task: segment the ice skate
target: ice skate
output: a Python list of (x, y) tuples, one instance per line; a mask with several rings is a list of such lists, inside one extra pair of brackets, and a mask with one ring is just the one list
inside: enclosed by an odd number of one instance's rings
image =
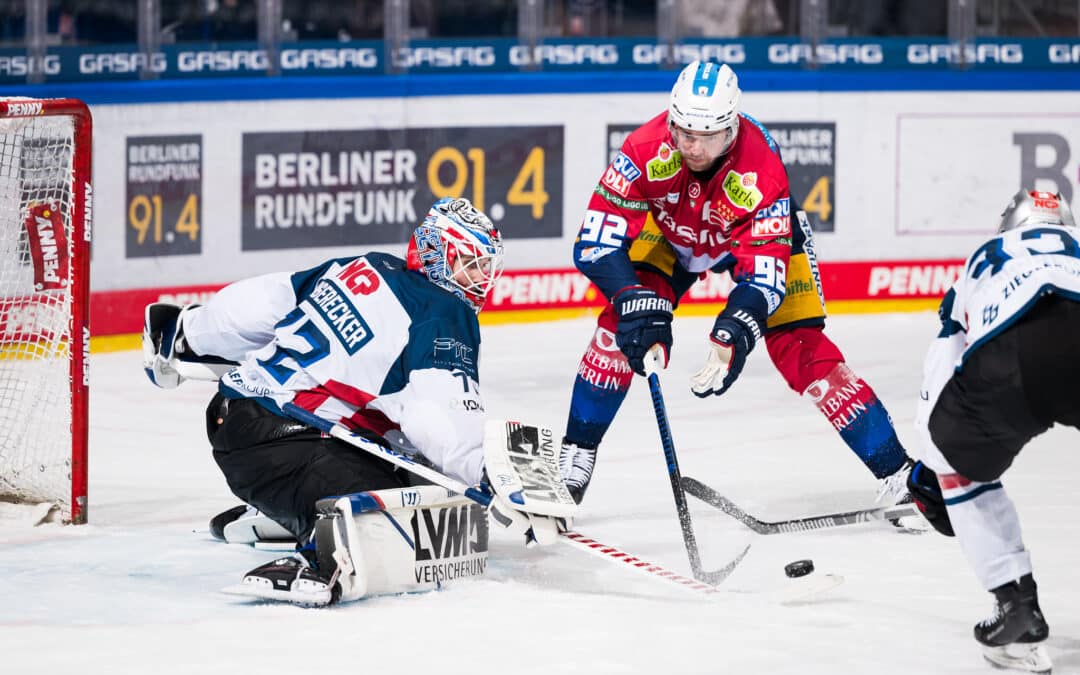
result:
[(1028, 574), (1016, 581), (1010, 582), (994, 589), (995, 603), (993, 615), (974, 626), (974, 637), (983, 647), (984, 658), (999, 667), (1038, 673), (1051, 673), (1052, 664), (1043, 644), (1047, 639), (1049, 632), (1048, 626), (1038, 605), (1037, 588), (1032, 576)]
[(314, 551), (302, 551), (288, 557), (283, 557), (260, 566), (247, 573), (240, 584), (223, 588), (224, 593), (263, 599), (289, 602), (294, 604), (313, 607), (331, 605), (340, 598), (340, 587), (336, 582), (336, 574), (331, 577), (323, 576), (314, 565)]
[[(914, 464), (909, 457), (897, 471), (881, 479), (878, 493), (875, 502), (879, 506), (889, 506), (913, 503), (914, 500), (907, 488), (907, 481)], [(929, 524), (921, 514), (916, 514), (888, 520), (893, 526), (905, 532), (920, 534), (930, 530)]]
[(242, 504), (221, 512), (210, 520), (210, 533), (215, 539), (235, 544), (250, 544), (265, 550), (294, 550), (296, 543), (295, 537), (283, 527), (251, 506)]
[(567, 487), (575, 502), (580, 504), (589, 485), (596, 460), (597, 449), (577, 445), (568, 441), (564, 437), (560, 454), (559, 463), (560, 472)]

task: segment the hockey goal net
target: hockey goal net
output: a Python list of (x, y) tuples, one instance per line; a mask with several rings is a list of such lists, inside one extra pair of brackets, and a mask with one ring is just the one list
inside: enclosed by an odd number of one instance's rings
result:
[(89, 310), (89, 263), (91, 224), (91, 118), (85, 103), (68, 99), (0, 98), (0, 501), (57, 504), (65, 522), (84, 523), (87, 515), (87, 473)]

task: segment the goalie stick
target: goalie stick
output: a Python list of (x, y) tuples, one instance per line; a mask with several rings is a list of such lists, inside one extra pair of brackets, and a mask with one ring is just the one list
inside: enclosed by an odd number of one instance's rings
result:
[(806, 531), (900, 518), (919, 513), (915, 504), (906, 504), (777, 521), (765, 521), (751, 515), (710, 487), (691, 477), (686, 476), (681, 479), (682, 487), (686, 492), (736, 519), (758, 534), (773, 534)]
[[(413, 459), (393, 448), (389, 448), (349, 431), (344, 427), (321, 418), (293, 404), (284, 404), (283, 411), (288, 415), (342, 441), (385, 460), (435, 484), (464, 495), (483, 506), (489, 506), (493, 498), (487, 492), (471, 487)], [(598, 542), (578, 532), (562, 531), (558, 541), (577, 549), (585, 551), (649, 576), (654, 579), (674, 584), (692, 592), (708, 594), (717, 592), (716, 588), (707, 581), (689, 579), (613, 547)], [(747, 553), (748, 548), (718, 572), (720, 579), (726, 578)], [(409, 447), (395, 442), (396, 447), (403, 449)]]
[(654, 348), (647, 353), (644, 359), (644, 368), (647, 375), (653, 407), (665, 456), (674, 499), (683, 539), (694, 578), (704, 583), (715, 585), (726, 579), (749, 550), (749, 545), (729, 564), (717, 570), (708, 571), (703, 568), (684, 490), (682, 486), (682, 479), (666, 412), (666, 408), (657, 372), (660, 358), (658, 350)]

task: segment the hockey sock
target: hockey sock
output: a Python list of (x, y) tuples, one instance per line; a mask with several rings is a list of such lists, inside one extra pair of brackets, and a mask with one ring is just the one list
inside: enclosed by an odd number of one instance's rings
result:
[(1030, 556), (1023, 543), (1018, 515), (1014, 505), (999, 482), (984, 483), (972, 481), (959, 474), (951, 473), (938, 476), (949, 517), (962, 550), (983, 586), (989, 590), (1032, 572)]
[(612, 422), (628, 392), (633, 375), (626, 358), (616, 345), (613, 332), (598, 327), (580, 363), (574, 385), (566, 431), (566, 439), (575, 444), (595, 448)]
[(839, 433), (842, 439), (877, 478), (883, 478), (899, 470), (906, 458), (906, 453), (899, 441), (890, 417), (885, 408), (869, 385), (855, 374), (845, 363), (840, 362), (825, 377), (810, 384), (804, 392), (813, 402)]

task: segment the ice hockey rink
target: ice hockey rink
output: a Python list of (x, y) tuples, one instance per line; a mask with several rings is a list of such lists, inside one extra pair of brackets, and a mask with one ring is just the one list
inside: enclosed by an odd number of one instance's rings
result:
[[(990, 613), (992, 597), (980, 588), (954, 541), (936, 534), (906, 535), (880, 523), (793, 534), (758, 536), (724, 514), (690, 498), (705, 567), (719, 567), (749, 543), (749, 553), (715, 596), (691, 594), (563, 545), (530, 551), (493, 529), (487, 576), (433, 593), (374, 598), (323, 610), (245, 601), (219, 591), (276, 554), (210, 540), (208, 518), (236, 503), (212, 460), (203, 430), (203, 409), (213, 390), (209, 383), (187, 383), (173, 392), (155, 389), (144, 377), (136, 351), (91, 356), (90, 525), (29, 527), (13, 515), (0, 524), (0, 672), (22, 675), (65, 672), (154, 675), (269, 672), (516, 673), (968, 674), (992, 672), (971, 636), (972, 624)], [(710, 318), (677, 318), (673, 361), (661, 377), (682, 472), (707, 483), (759, 518), (782, 519), (871, 506), (877, 484), (812, 405), (788, 391), (759, 345), (734, 388), (724, 397), (700, 401), (689, 392), (688, 379), (703, 357)], [(1029, 444), (1003, 482), (1018, 507), (1051, 633), (1048, 648), (1057, 673), (1080, 673), (1080, 520), (1071, 516), (1080, 472), (1080, 434), (1058, 427)], [(647, 386), (638, 380), (604, 444), (575, 529), (684, 574), (689, 571)], [(489, 414), (563, 429), (572, 379), (593, 322), (583, 320), (484, 327), (481, 379)], [(843, 316), (830, 318), (829, 333), (888, 406), (905, 446), (916, 443), (912, 423), (925, 349), (937, 328), (933, 312)], [(823, 596), (798, 604), (781, 603), (785, 562), (813, 558), (819, 575), (840, 574), (846, 582)]]

